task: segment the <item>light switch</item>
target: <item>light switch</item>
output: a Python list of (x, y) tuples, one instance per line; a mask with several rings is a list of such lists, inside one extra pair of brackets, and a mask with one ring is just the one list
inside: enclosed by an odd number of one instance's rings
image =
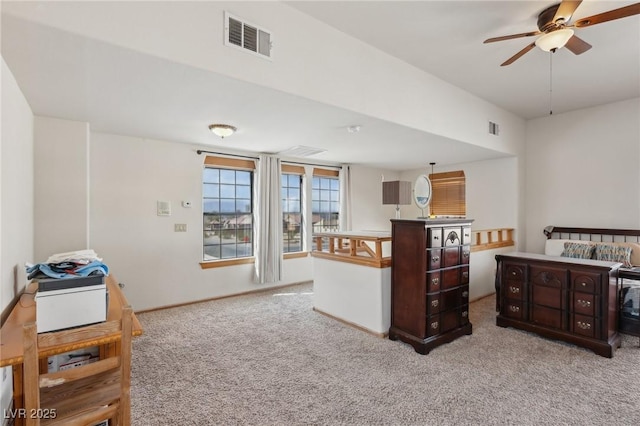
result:
[(180, 224), (176, 223), (175, 225), (174, 223), (174, 232), (186, 232), (187, 230), (187, 224)]
[(160, 216), (170, 216), (171, 214), (171, 203), (167, 201), (157, 201), (157, 215)]

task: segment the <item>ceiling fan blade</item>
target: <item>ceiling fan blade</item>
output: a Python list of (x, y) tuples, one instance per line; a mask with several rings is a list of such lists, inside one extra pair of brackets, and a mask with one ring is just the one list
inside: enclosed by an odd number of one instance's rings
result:
[(575, 22), (574, 26), (579, 28), (593, 25), (634, 15), (640, 14), (640, 3), (634, 3), (634, 4), (606, 12), (581, 19)]
[(554, 16), (553, 21), (554, 22), (561, 18), (563, 19), (565, 23), (569, 21), (571, 17), (580, 4), (581, 4), (582, 0), (576, 1), (571, 1), (563, 0), (559, 6)]
[(529, 51), (533, 49), (535, 46), (535, 42), (527, 46), (503, 63), (502, 62), (501, 66), (505, 66), (509, 65), (514, 62)]
[(540, 31), (536, 31), (532, 32), (522, 33), (505, 36), (490, 38), (484, 41), (485, 44), (488, 43), (506, 40), (525, 37), (537, 35), (542, 34)]
[(566, 48), (576, 55), (580, 55), (588, 50), (592, 47), (591, 45), (580, 38), (574, 35), (568, 41), (565, 45)]

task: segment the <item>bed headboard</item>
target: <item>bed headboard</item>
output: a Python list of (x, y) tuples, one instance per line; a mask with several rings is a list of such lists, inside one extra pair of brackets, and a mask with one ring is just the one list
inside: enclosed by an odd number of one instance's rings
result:
[(556, 226), (546, 226), (543, 231), (548, 239), (564, 239), (588, 241), (599, 242), (623, 242), (640, 243), (640, 230), (614, 229), (588, 228), (558, 227)]
[[(624, 263), (626, 267), (640, 267), (640, 230), (618, 229), (588, 228), (559, 227), (555, 226), (546, 226), (543, 231), (547, 238), (545, 249), (545, 254), (556, 256), (564, 255), (562, 253), (565, 242), (589, 242), (600, 248), (595, 251), (616, 250), (615, 261), (620, 261)], [(620, 254), (619, 250), (626, 251), (623, 256)], [(603, 256), (601, 259), (612, 260)], [(618, 256), (622, 256), (624, 260), (619, 259)], [(581, 247), (585, 244), (577, 244)], [(614, 246), (613, 250), (610, 246)]]

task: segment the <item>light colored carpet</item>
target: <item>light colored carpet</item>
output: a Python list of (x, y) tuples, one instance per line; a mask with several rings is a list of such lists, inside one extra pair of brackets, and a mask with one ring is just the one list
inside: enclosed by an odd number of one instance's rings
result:
[(435, 349), (428, 355), (418, 355), (410, 345), (373, 336), (312, 311), (312, 284), (303, 284), (282, 289), (140, 314), (144, 335), (133, 340), (132, 415), (134, 425), (456, 425), (640, 425), (640, 350), (637, 337), (623, 335), (622, 346), (611, 360), (587, 350), (517, 330), (495, 326), (494, 296), (471, 304), (470, 317), (474, 327), (472, 334)]

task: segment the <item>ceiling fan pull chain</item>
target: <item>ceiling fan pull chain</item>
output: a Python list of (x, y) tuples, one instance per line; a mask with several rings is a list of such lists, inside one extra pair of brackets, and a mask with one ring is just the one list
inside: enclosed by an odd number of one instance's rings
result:
[(553, 114), (552, 109), (552, 57), (554, 52), (550, 50), (549, 54), (550, 62), (550, 71), (549, 76), (550, 74), (549, 81), (549, 110), (550, 110), (549, 114), (551, 115)]

